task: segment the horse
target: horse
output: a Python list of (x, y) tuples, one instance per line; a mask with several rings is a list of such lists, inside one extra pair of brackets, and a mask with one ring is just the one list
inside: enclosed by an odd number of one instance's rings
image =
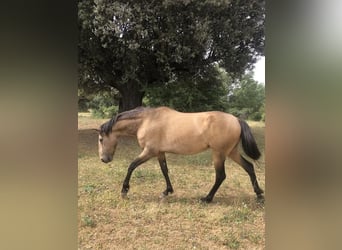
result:
[(243, 157), (238, 150), (238, 146), (241, 139), (243, 149), (247, 156), (255, 160), (259, 159), (261, 155), (250, 128), (246, 122), (230, 114), (218, 111), (214, 111), (190, 113), (179, 112), (167, 107), (159, 107), (155, 108), (145, 107), (140, 107), (118, 114), (108, 121), (100, 126), (98, 137), (98, 148), (100, 160), (104, 163), (108, 163), (112, 161), (117, 145), (119, 136), (135, 136), (142, 151), (139, 156), (129, 165), (126, 176), (123, 183), (121, 193), (122, 198), (126, 198), (130, 187), (129, 183), (133, 171), (139, 166), (153, 157), (157, 157), (161, 170), (166, 182), (166, 189), (162, 193), (162, 198), (174, 192), (169, 176), (165, 153), (170, 153), (186, 155), (199, 153), (211, 148), (216, 177), (215, 182), (207, 196), (201, 198), (201, 201), (208, 203), (212, 201), (216, 192), (226, 177), (225, 168), (225, 164), (226, 156), (230, 158), (241, 166), (249, 175), (254, 191), (259, 199), (263, 199), (263, 191), (259, 186), (254, 169), (253, 164)]

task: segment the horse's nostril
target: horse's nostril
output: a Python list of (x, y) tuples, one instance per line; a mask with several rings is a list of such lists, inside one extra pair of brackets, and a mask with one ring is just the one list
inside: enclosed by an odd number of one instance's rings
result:
[(110, 157), (104, 157), (100, 159), (102, 160), (101, 161), (104, 163), (108, 163), (113, 159)]

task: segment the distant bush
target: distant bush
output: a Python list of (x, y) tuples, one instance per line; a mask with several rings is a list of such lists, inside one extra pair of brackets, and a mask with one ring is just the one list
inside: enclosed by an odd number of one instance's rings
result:
[(98, 118), (110, 118), (117, 114), (118, 110), (118, 106), (114, 97), (110, 92), (101, 92), (93, 96), (88, 105), (93, 117)]
[(114, 116), (118, 113), (118, 107), (116, 106), (104, 107), (106, 106), (99, 106), (99, 107), (95, 109), (91, 109), (91, 113), (94, 118), (110, 118)]
[(88, 108), (89, 100), (85, 98), (79, 98), (78, 101), (78, 111), (81, 112), (87, 112), (88, 110)]
[(245, 119), (259, 121), (265, 119), (265, 86), (259, 83), (253, 79), (252, 75), (246, 74), (234, 84), (229, 95), (228, 107), (227, 111), (240, 118)]

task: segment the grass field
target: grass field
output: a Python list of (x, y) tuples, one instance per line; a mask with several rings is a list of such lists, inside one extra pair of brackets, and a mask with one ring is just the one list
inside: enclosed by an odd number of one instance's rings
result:
[[(156, 159), (152, 159), (142, 165), (133, 173), (130, 184), (129, 199), (124, 201), (120, 195), (123, 180), (130, 162), (139, 154), (140, 150), (134, 139), (122, 138), (119, 144), (113, 161), (106, 165), (99, 160), (97, 150), (97, 133), (90, 128), (96, 128), (106, 120), (92, 119), (87, 113), (79, 113), (78, 133), (79, 135), (78, 162), (78, 235), (79, 249), (85, 250), (92, 249), (165, 249), (265, 249), (265, 205), (257, 202), (248, 176), (241, 167), (229, 160), (226, 161), (226, 171), (227, 177), (216, 194), (212, 203), (206, 204), (199, 202), (199, 198), (207, 194), (214, 183), (215, 175), (211, 160), (210, 151), (193, 156), (167, 155), (169, 173), (175, 192), (164, 200), (160, 200), (159, 196), (165, 188), (165, 181)], [(264, 152), (264, 123), (256, 122), (249, 122), (261, 151)], [(255, 168), (261, 188), (265, 189), (264, 153)]]

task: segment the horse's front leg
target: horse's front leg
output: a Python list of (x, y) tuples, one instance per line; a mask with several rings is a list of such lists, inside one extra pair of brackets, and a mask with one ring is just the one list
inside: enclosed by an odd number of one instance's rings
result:
[(165, 156), (165, 153), (160, 153), (158, 156), (158, 160), (163, 174), (166, 182), (166, 190), (162, 192), (161, 196), (162, 198), (168, 195), (169, 193), (173, 193), (174, 192), (168, 173), (168, 169)]
[(122, 198), (127, 198), (127, 194), (129, 190), (129, 184), (131, 176), (134, 170), (140, 165), (148, 160), (154, 156), (145, 148), (141, 154), (129, 165), (128, 169), (127, 174), (124, 180), (121, 193)]

